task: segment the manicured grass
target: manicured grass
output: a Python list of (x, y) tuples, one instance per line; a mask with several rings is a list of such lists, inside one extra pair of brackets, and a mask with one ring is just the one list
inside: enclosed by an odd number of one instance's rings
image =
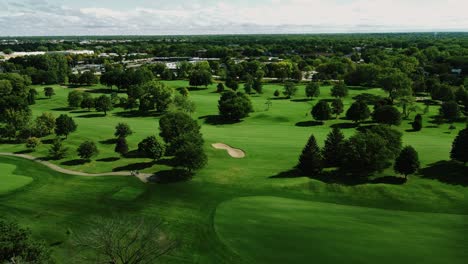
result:
[(215, 228), (222, 241), (233, 249), (238, 254), (255, 263), (419, 263), (465, 263), (468, 253), (465, 249), (468, 244), (467, 227), (468, 216), (463, 215), (424, 213), (388, 210), (305, 201), (275, 197), (244, 197), (222, 203), (216, 210)]
[(15, 174), (14, 172), (16, 168), (16, 166), (8, 164), (0, 164), (0, 195), (3, 195), (30, 184), (33, 180), (31, 177), (24, 176)]
[[(417, 219), (434, 216), (420, 212), (468, 215), (468, 189), (462, 181), (442, 182), (430, 178), (449, 174), (456, 178), (468, 175), (467, 167), (442, 165), (432, 165), (440, 160), (448, 160), (451, 144), (457, 132), (466, 125), (456, 122), (456, 130), (448, 130), (449, 124), (437, 126), (429, 122), (439, 109), (432, 105), (424, 118), (424, 129), (420, 132), (407, 132), (411, 127), (409, 119), (396, 128), (404, 133), (403, 140), (405, 144), (410, 144), (418, 151), (424, 170), (403, 185), (379, 184), (366, 184), (351, 186), (325, 183), (304, 177), (292, 178), (270, 178), (295, 167), (299, 155), (309, 136), (313, 133), (321, 145), (334, 124), (342, 127), (346, 137), (356, 132), (342, 116), (321, 126), (314, 125), (309, 113), (312, 106), (321, 99), (330, 99), (330, 86), (322, 87), (320, 99), (306, 100), (302, 84), (294, 100), (274, 99), (268, 112), (265, 104), (276, 89), (283, 90), (281, 85), (269, 84), (264, 87), (265, 94), (251, 96), (255, 112), (238, 124), (211, 124), (206, 117), (218, 115), (217, 104), (220, 95), (214, 92), (217, 85), (211, 85), (206, 89), (190, 91), (190, 95), (198, 109), (193, 115), (201, 124), (205, 142), (205, 149), (209, 159), (208, 165), (197, 173), (190, 181), (159, 185), (143, 184), (138, 179), (129, 177), (80, 177), (60, 174), (34, 162), (11, 157), (0, 157), (0, 168), (7, 167), (16, 174), (31, 177), (35, 180), (24, 187), (0, 197), (0, 209), (2, 217), (11, 218), (32, 229), (35, 237), (43, 239), (53, 246), (53, 254), (60, 264), (79, 254), (72, 245), (70, 232), (79, 233), (97, 217), (109, 218), (130, 216), (143, 217), (148, 221), (163, 219), (167, 232), (181, 242), (180, 247), (163, 259), (161, 263), (244, 263), (250, 260), (254, 263), (264, 261), (260, 255), (238, 254), (241, 249), (231, 243), (223, 243), (213, 228), (215, 212), (227, 202), (240, 197), (259, 196), (276, 196), (301, 200), (300, 202), (281, 202), (297, 209), (297, 203), (310, 203), (311, 208), (324, 202), (357, 207), (363, 215), (363, 224), (377, 228), (372, 218), (382, 215), (391, 220), (377, 230), (406, 230), (401, 225), (415, 226)], [(170, 170), (166, 160), (153, 164), (151, 160), (139, 158), (122, 158), (114, 152), (112, 141), (115, 127), (119, 122), (127, 122), (135, 132), (128, 140), (131, 150), (135, 150), (139, 141), (148, 136), (158, 134), (158, 116), (130, 117), (124, 109), (116, 108), (105, 117), (99, 113), (67, 108), (66, 97), (71, 89), (54, 85), (56, 95), (51, 99), (40, 98), (32, 108), (34, 116), (48, 111), (55, 115), (68, 114), (78, 123), (78, 130), (69, 136), (65, 143), (70, 150), (67, 159), (52, 162), (68, 169), (89, 172), (105, 172), (123, 170), (137, 170), (154, 173)], [(83, 164), (77, 160), (76, 149), (81, 142), (90, 139), (97, 142), (100, 153), (92, 162)], [(210, 144), (220, 142), (247, 151), (245, 159), (233, 159), (222, 150), (214, 150)], [(263, 219), (262, 213), (273, 215), (282, 210), (258, 202), (253, 209), (259, 211), (258, 219)], [(339, 209), (328, 211), (322, 208), (326, 222), (338, 224), (342, 219)], [(458, 246), (467, 246), (466, 240), (460, 240), (458, 245), (444, 248), (448, 262), (459, 258), (448, 256), (451, 251), (458, 256), (464, 256)], [(344, 101), (347, 108), (353, 102), (352, 97), (363, 92), (385, 96), (381, 89), (355, 90)], [(321, 259), (332, 258), (336, 250), (331, 243), (334, 237), (332, 233), (322, 242), (332, 249), (322, 252)], [(0, 144), (0, 152), (17, 152), (26, 150), (24, 145)], [(48, 157), (50, 135), (32, 156)], [(243, 223), (242, 214), (228, 210), (223, 214), (234, 222)], [(432, 243), (426, 246), (415, 245), (414, 255), (426, 260), (423, 248), (433, 250)], [(452, 235), (453, 227), (439, 224), (440, 233), (448, 232), (441, 239)], [(298, 225), (293, 219), (282, 224), (298, 231), (304, 226)], [(375, 238), (375, 233), (366, 232), (356, 223), (356, 234), (363, 231), (363, 237)], [(297, 259), (301, 256), (286, 255), (270, 263), (288, 263), (285, 258)], [(250, 244), (252, 252), (266, 250), (261, 242)], [(175, 88), (187, 86), (187, 81), (165, 82)], [(89, 87), (95, 97), (103, 93), (102, 86)], [(362, 248), (356, 244), (355, 251), (377, 262)], [(377, 254), (388, 252), (385, 247), (371, 249)], [(377, 176), (396, 176), (390, 169)], [(292, 246), (305, 240), (298, 241), (278, 241)], [(320, 238), (311, 237), (311, 245), (320, 244)], [(265, 234), (277, 232), (274, 225), (271, 230), (264, 230)], [(244, 227), (235, 226), (233, 230), (225, 232), (236, 232)], [(272, 244), (277, 256), (283, 254)], [(301, 213), (303, 218), (310, 221), (306, 213)], [(437, 224), (426, 222), (430, 229)], [(456, 221), (448, 217), (448, 224)], [(413, 244), (407, 244), (409, 253)], [(41, 94), (43, 87), (36, 87)], [(251, 241), (260, 241), (250, 236)], [(397, 211), (408, 211), (404, 215)], [(399, 217), (391, 218), (394, 213)], [(350, 259), (356, 261), (366, 259)]]

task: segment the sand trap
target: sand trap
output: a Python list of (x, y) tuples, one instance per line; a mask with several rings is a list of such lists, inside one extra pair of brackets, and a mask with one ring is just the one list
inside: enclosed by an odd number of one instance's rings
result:
[(222, 143), (214, 143), (216, 144), (212, 144), (212, 147), (216, 149), (221, 149), (226, 150), (231, 157), (236, 158), (244, 158), (245, 156), (245, 152), (239, 149), (237, 149)]

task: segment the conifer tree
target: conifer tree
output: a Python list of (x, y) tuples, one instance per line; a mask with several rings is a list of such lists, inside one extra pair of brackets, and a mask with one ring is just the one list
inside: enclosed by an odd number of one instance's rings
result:
[(319, 174), (322, 170), (323, 162), (321, 151), (315, 139), (314, 135), (311, 135), (306, 146), (305, 146), (299, 159), (299, 163), (297, 166), (302, 172), (308, 175), (315, 175)]
[(340, 165), (342, 159), (343, 151), (343, 145), (345, 138), (343, 134), (339, 128), (336, 127), (328, 134), (323, 151), (324, 167), (336, 167)]

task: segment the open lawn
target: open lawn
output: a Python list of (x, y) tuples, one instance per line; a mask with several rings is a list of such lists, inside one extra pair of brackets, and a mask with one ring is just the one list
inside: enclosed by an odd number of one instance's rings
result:
[[(382, 254), (400, 257), (395, 262), (457, 263), (466, 258), (467, 239), (461, 236), (466, 230), (468, 210), (468, 183), (462, 177), (468, 175), (467, 166), (452, 166), (447, 162), (452, 141), (464, 124), (456, 122), (456, 130), (449, 130), (449, 123), (437, 126), (429, 122), (439, 109), (433, 105), (424, 117), (424, 129), (420, 132), (406, 132), (412, 127), (407, 119), (398, 129), (404, 133), (404, 144), (411, 144), (419, 153), (423, 168), (420, 175), (411, 176), (407, 184), (401, 185), (371, 183), (351, 186), (326, 183), (308, 178), (273, 178), (290, 170), (297, 162), (298, 156), (312, 132), (321, 144), (333, 125), (340, 126), (348, 137), (356, 132), (350, 121), (339, 118), (319, 126), (311, 120), (310, 109), (319, 99), (305, 100), (303, 87), (293, 100), (274, 99), (268, 112), (265, 104), (279, 85), (269, 84), (264, 87), (265, 94), (252, 96), (255, 112), (238, 124), (216, 124), (218, 94), (214, 93), (216, 84), (204, 89), (191, 91), (191, 97), (198, 107), (194, 115), (202, 126), (209, 163), (189, 181), (159, 185), (145, 184), (133, 177), (80, 177), (61, 174), (34, 162), (12, 157), (0, 157), (0, 173), (23, 175), (35, 179), (30, 184), (10, 193), (2, 193), (4, 175), (0, 174), (0, 209), (3, 217), (11, 218), (32, 229), (35, 237), (45, 239), (53, 248), (54, 257), (62, 264), (78, 255), (70, 240), (74, 233), (79, 233), (97, 217), (141, 216), (150, 221), (163, 218), (167, 232), (181, 242), (179, 247), (163, 259), (163, 263), (289, 263), (300, 259), (299, 250), (321, 249), (320, 260), (364, 262), (391, 261), (378, 256)], [(99, 113), (67, 108), (66, 98), (70, 88), (54, 86), (56, 94), (52, 99), (40, 98), (32, 108), (35, 116), (47, 112), (72, 115), (79, 128), (64, 142), (70, 149), (67, 159), (52, 162), (64, 168), (91, 173), (135, 170), (166, 175), (171, 168), (166, 160), (153, 164), (151, 160), (139, 158), (119, 158), (114, 151), (113, 139), (114, 127), (120, 122), (127, 122), (135, 133), (128, 138), (131, 150), (135, 150), (139, 141), (148, 136), (158, 134), (158, 116), (136, 117), (120, 108), (112, 110), (106, 117)], [(97, 141), (100, 155), (89, 163), (81, 163), (76, 154), (76, 149), (81, 142), (90, 139)], [(246, 152), (246, 158), (234, 159), (224, 150), (215, 150), (212, 143), (223, 143)], [(6, 143), (0, 145), (0, 152), (25, 152), (25, 146)], [(346, 109), (352, 102), (351, 97), (363, 92), (385, 95), (381, 89), (360, 90), (356, 88), (345, 101)], [(51, 135), (37, 151), (29, 154), (38, 157), (47, 157)], [(330, 99), (330, 87), (322, 87), (320, 99)], [(166, 83), (175, 88), (188, 86), (186, 81), (174, 81)], [(106, 91), (99, 86), (89, 88), (95, 97)], [(430, 254), (439, 252), (444, 259), (435, 256), (430, 260), (424, 259)], [(391, 169), (376, 177), (396, 175)], [(265, 198), (238, 198), (251, 196), (269, 196)], [(264, 253), (268, 248), (272, 249), (268, 257)], [(43, 98), (42, 87), (36, 87)], [(302, 252), (308, 259), (311, 252)], [(275, 252), (285, 258), (275, 257)], [(348, 256), (352, 251), (360, 253)], [(340, 251), (343, 256), (334, 256)]]
[(15, 172), (16, 166), (8, 164), (0, 164), (0, 195), (3, 195), (30, 184), (33, 180), (31, 177), (24, 176), (15, 174)]
[(216, 211), (215, 228), (221, 240), (239, 254), (254, 263), (303, 263), (308, 262), (327, 263), (465, 263), (468, 253), (465, 249), (468, 242), (467, 215), (441, 214), (399, 211), (322, 203), (274, 197), (242, 197), (222, 203)]

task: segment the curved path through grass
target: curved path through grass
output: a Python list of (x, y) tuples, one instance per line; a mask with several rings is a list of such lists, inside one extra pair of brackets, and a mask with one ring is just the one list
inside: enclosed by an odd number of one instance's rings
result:
[(130, 172), (125, 171), (117, 172), (113, 172), (93, 174), (81, 172), (65, 169), (61, 167), (51, 163), (37, 158), (30, 155), (22, 154), (8, 153), (4, 153), (0, 152), (0, 156), (11, 156), (25, 159), (34, 161), (43, 165), (55, 171), (60, 172), (66, 174), (80, 176), (91, 177), (114, 176), (135, 176), (143, 182), (148, 182), (148, 178), (152, 176), (152, 174), (144, 173), (139, 173), (138, 175), (134, 175)]

